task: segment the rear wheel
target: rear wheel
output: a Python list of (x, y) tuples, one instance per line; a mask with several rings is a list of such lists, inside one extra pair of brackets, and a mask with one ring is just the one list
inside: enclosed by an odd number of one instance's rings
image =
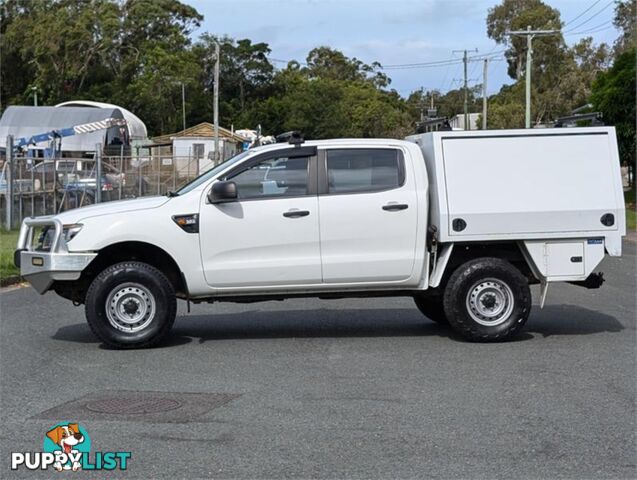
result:
[(444, 311), (443, 298), (440, 296), (432, 296), (414, 295), (414, 302), (421, 313), (434, 322), (443, 325), (449, 325)]
[(509, 262), (496, 258), (480, 258), (464, 263), (451, 275), (444, 294), (444, 310), (451, 326), (467, 340), (483, 342), (505, 340), (515, 335), (522, 329), (528, 318), (531, 308), (531, 296), (527, 279)]
[(85, 312), (88, 323), (92, 331), (106, 344), (115, 348), (138, 348), (152, 346), (161, 340), (171, 329), (176, 315), (176, 298), (172, 284), (161, 271), (145, 263), (132, 261), (115, 264), (102, 271), (92, 282), (87, 292)]

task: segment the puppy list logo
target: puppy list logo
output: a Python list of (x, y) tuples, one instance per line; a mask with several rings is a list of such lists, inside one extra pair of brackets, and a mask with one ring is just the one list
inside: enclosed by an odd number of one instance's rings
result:
[(78, 423), (63, 422), (55, 425), (47, 431), (44, 440), (42, 452), (13, 452), (11, 459), (11, 470), (17, 470), (20, 466), (30, 470), (44, 470), (52, 468), (58, 471), (103, 470), (127, 469), (128, 461), (132, 456), (131, 452), (96, 452), (91, 456), (91, 440), (85, 429)]

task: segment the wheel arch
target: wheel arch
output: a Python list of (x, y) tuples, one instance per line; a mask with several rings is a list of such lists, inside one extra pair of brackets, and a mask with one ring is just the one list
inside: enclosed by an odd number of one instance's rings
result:
[(500, 258), (509, 262), (521, 272), (523, 276), (527, 278), (530, 284), (539, 283), (535, 273), (535, 265), (531, 265), (528, 259), (519, 243), (515, 241), (508, 241), (506, 242), (494, 242), (480, 243), (470, 242), (453, 244), (453, 249), (447, 262), (439, 284), (436, 288), (442, 291), (451, 276), (456, 269), (463, 264), (471, 260), (484, 257)]
[(151, 265), (164, 273), (171, 283), (178, 297), (183, 298), (188, 298), (188, 287), (185, 277), (174, 258), (162, 248), (149, 242), (139, 241), (121, 241), (102, 247), (98, 252), (97, 256), (82, 273), (78, 280), (70, 282), (57, 282), (52, 286), (56, 293), (77, 303), (84, 303), (87, 290), (94, 278), (107, 267), (123, 261), (139, 261)]

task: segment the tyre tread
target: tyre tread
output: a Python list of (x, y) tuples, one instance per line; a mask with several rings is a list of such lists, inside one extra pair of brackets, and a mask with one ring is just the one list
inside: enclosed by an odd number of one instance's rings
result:
[[(111, 265), (98, 274), (90, 285), (86, 295), (86, 317), (90, 330), (103, 342), (111, 348), (116, 349), (123, 349), (146, 348), (154, 346), (165, 337), (167, 333), (171, 330), (175, 320), (177, 307), (177, 302), (173, 286), (165, 274), (158, 269), (146, 263), (135, 261), (125, 261)], [(102, 287), (106, 279), (114, 272), (123, 269), (121, 268), (142, 270), (158, 279), (162, 288), (166, 294), (166, 299), (168, 303), (168, 320), (156, 334), (144, 341), (127, 344), (116, 342), (103, 335), (97, 327), (98, 322), (102, 321), (95, 315), (95, 298), (99, 289)]]
[[(505, 340), (518, 334), (525, 324), (531, 310), (531, 295), (527, 280), (517, 268), (507, 261), (494, 257), (484, 257), (471, 260), (462, 265), (454, 271), (449, 280), (444, 296), (444, 308), (451, 326), (461, 335), (469, 341), (480, 342), (495, 342)], [(493, 333), (485, 333), (478, 328), (476, 323), (463, 314), (466, 310), (463, 306), (465, 299), (461, 292), (469, 278), (477, 271), (483, 269), (489, 269), (493, 276), (511, 276), (516, 284), (511, 286), (520, 293), (517, 297), (514, 292), (515, 301), (522, 309), (517, 320), (506, 327), (498, 329)]]

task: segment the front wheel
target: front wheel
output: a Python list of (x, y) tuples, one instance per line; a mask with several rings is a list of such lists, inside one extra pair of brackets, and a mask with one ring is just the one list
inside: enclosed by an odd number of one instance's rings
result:
[(116, 264), (105, 269), (93, 280), (87, 292), (85, 312), (88, 324), (97, 337), (109, 346), (116, 348), (139, 348), (151, 346), (160, 341), (171, 329), (176, 315), (176, 299), (174, 289), (167, 277), (160, 271), (152, 266), (141, 262), (130, 261)]
[(509, 262), (496, 258), (479, 258), (465, 263), (455, 270), (450, 278), (444, 293), (444, 309), (448, 320), (452, 328), (468, 340), (484, 342), (505, 340), (514, 336), (522, 329), (528, 318), (531, 308), (531, 295), (527, 279)]

